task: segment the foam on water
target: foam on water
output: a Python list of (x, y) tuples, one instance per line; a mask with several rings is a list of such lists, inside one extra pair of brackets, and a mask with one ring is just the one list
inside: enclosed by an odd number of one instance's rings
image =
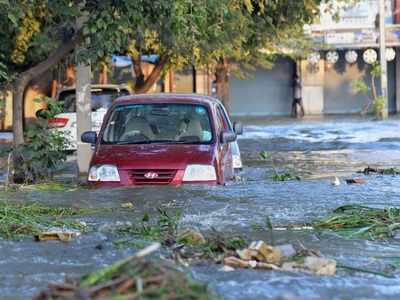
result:
[(333, 142), (362, 143), (368, 143), (377, 142), (383, 139), (397, 139), (400, 143), (400, 120), (393, 120), (378, 122), (374, 122), (362, 120), (348, 122), (315, 122), (289, 123), (281, 125), (277, 124), (263, 125), (253, 125), (245, 126), (244, 134), (238, 139), (259, 139), (286, 138), (311, 142)]

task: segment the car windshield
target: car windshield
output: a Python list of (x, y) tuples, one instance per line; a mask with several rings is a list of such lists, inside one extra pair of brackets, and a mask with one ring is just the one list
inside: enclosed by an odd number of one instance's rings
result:
[[(120, 92), (116, 89), (91, 89), (91, 101), (92, 111), (96, 111), (100, 109), (108, 109), (112, 104), (113, 100), (121, 96), (128, 95), (130, 93), (126, 90), (121, 90)], [(61, 92), (58, 99), (64, 103), (64, 112), (68, 113), (72, 113), (76, 112), (76, 99), (75, 90), (69, 90)]]
[(204, 106), (200, 105), (186, 104), (129, 104), (117, 106), (111, 114), (103, 134), (102, 143), (109, 144), (143, 144), (150, 143), (181, 144), (208, 144), (212, 142), (213, 137), (208, 109)]

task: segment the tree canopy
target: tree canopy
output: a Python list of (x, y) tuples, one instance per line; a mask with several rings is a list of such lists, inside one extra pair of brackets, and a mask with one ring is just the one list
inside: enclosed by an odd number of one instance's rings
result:
[[(319, 13), (318, 6), (322, 0), (173, 0), (88, 0), (84, 1), (70, 0), (0, 0), (0, 84), (11, 83), (14, 90), (14, 131), (21, 143), (23, 92), (30, 81), (56, 64), (77, 46), (85, 49), (77, 59), (84, 60), (99, 61), (113, 54), (126, 54), (132, 57), (136, 76), (135, 89), (137, 93), (146, 92), (162, 75), (170, 66), (179, 67), (187, 65), (207, 65), (215, 71), (218, 92), (221, 98), (226, 100), (227, 86), (230, 72), (254, 66), (271, 66), (276, 53), (283, 52), (290, 53), (289, 49), (299, 49), (304, 45), (303, 25), (312, 22), (313, 18)], [(150, 75), (145, 78), (141, 61), (141, 54), (157, 54), (159, 59)]]

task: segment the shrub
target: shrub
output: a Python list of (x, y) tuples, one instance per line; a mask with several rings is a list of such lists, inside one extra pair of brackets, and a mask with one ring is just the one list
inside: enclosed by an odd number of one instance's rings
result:
[(13, 177), (13, 181), (19, 183), (33, 183), (46, 180), (51, 179), (58, 166), (66, 160), (67, 156), (66, 151), (69, 142), (65, 134), (61, 132), (49, 128), (47, 119), (54, 116), (61, 111), (60, 108), (62, 104), (50, 98), (43, 99), (47, 105), (47, 109), (43, 110), (42, 114), (47, 118), (40, 118), (28, 126), (25, 135), (25, 143), (17, 146), (13, 148), (13, 160), (14, 164), (13, 168), (14, 172)]

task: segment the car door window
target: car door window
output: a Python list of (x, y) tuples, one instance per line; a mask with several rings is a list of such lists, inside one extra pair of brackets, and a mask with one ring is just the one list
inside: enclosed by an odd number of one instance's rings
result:
[(229, 130), (230, 128), (229, 123), (226, 118), (225, 114), (220, 106), (217, 106), (217, 113), (218, 121), (221, 131), (225, 130)]

